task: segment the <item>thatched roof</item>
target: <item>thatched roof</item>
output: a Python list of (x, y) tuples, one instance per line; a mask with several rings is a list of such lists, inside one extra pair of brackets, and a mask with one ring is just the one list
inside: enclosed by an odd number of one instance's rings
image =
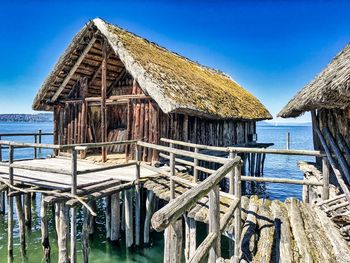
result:
[(347, 45), (315, 79), (301, 90), (297, 94), (280, 112), (278, 116), (283, 118), (292, 117), (297, 117), (306, 111), (308, 111), (325, 108), (330, 109), (335, 108), (340, 109), (344, 109), (350, 106), (350, 45)]
[[(100, 19), (94, 19), (87, 24), (77, 35), (60, 59), (35, 98), (33, 105), (34, 110), (51, 110), (50, 100), (69, 70), (69, 65), (73, 65), (76, 58), (70, 58), (74, 52), (79, 54), (85, 45), (80, 46), (83, 38), (92, 31), (101, 35), (107, 40), (116, 57), (125, 67), (127, 71), (139, 84), (145, 93), (152, 97), (164, 113), (177, 112), (183, 112), (210, 117), (245, 119), (250, 120), (259, 120), (272, 118), (267, 109), (261, 104), (259, 100), (222, 72), (203, 66), (168, 50), (118, 27), (110, 24)], [(73, 85), (74, 79), (79, 79), (79, 74), (67, 85), (68, 89)], [(70, 91), (65, 89), (59, 98), (63, 98)], [(66, 71), (61, 70), (68, 65)], [(88, 53), (88, 57), (92, 54)]]

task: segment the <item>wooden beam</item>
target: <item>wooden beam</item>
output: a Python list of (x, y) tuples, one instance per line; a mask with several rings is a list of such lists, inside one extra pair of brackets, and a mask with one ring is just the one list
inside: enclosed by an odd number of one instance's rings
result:
[[(107, 45), (106, 41), (104, 41), (103, 46), (103, 52), (102, 50), (103, 55), (101, 81), (101, 132), (101, 138), (102, 142), (106, 142), (107, 138), (107, 117), (106, 102), (107, 82)], [(102, 147), (102, 162), (106, 162), (107, 156), (107, 149), (106, 147)]]
[(78, 68), (83, 60), (85, 56), (89, 51), (95, 42), (96, 41), (96, 37), (94, 36), (90, 41), (74, 65), (71, 69), (67, 76), (65, 78), (62, 83), (53, 96), (51, 100), (51, 102), (55, 102), (68, 83), (71, 78)]
[(126, 71), (126, 70), (125, 66), (117, 77), (111, 84), (108, 88), (108, 90), (109, 90), (115, 86), (125, 75)]
[[(98, 68), (94, 74), (89, 81), (89, 85), (92, 84), (97, 77), (102, 68), (102, 64), (104, 63), (101, 62)], [(109, 58), (112, 53), (111, 50), (110, 50), (107, 55), (107, 59)]]

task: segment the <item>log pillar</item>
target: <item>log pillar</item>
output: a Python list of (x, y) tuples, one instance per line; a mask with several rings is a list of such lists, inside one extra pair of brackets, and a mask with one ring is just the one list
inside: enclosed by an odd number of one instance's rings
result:
[(195, 253), (196, 247), (196, 221), (192, 218), (188, 217), (188, 215), (187, 215), (184, 217), (185, 221), (185, 234), (186, 238), (185, 243), (185, 259), (188, 263)]
[(25, 253), (26, 244), (25, 239), (25, 220), (24, 215), (22, 202), (21, 195), (17, 195), (15, 198), (16, 203), (16, 207), (18, 223), (19, 227), (20, 243), (21, 251), (24, 256)]
[(208, 262), (213, 263), (215, 263), (217, 259), (221, 256), (221, 241), (220, 234), (221, 236), (220, 229), (220, 201), (219, 186), (215, 186), (209, 193), (209, 233), (214, 233), (218, 234), (216, 239), (213, 243), (209, 251)]
[(110, 240), (112, 241), (116, 241), (119, 239), (120, 233), (120, 194), (119, 192), (114, 194), (111, 197), (111, 218), (110, 236)]
[(125, 235), (127, 249), (128, 248), (132, 246), (134, 241), (133, 237), (134, 233), (133, 228), (133, 212), (132, 199), (131, 190), (125, 190), (124, 193), (125, 194), (124, 198), (125, 206), (124, 205), (125, 211)]
[(144, 227), (144, 244), (149, 244), (150, 240), (149, 236), (150, 232), (150, 230), (151, 218), (153, 214), (155, 206), (155, 196), (153, 191), (148, 191), (146, 202), (146, 213)]
[(84, 218), (82, 230), (82, 235), (81, 240), (82, 244), (83, 262), (84, 263), (88, 263), (89, 261), (89, 254), (90, 250), (89, 241), (90, 232), (89, 227), (90, 227), (89, 220), (90, 216), (91, 216), (88, 210), (84, 207), (83, 210), (83, 218)]
[(68, 229), (68, 210), (64, 203), (59, 203), (55, 204), (56, 208), (55, 215), (55, 219), (58, 243), (58, 263), (65, 263), (69, 262), (68, 257), (67, 239)]
[(50, 246), (49, 239), (48, 220), (47, 215), (48, 211), (48, 207), (47, 203), (44, 202), (44, 195), (42, 195), (41, 204), (40, 214), (41, 224), (41, 240), (44, 254), (44, 258), (43, 261), (45, 262), (49, 262), (50, 260)]
[[(8, 256), (10, 260), (13, 259), (13, 197), (9, 195), (7, 199), (8, 203)], [(10, 166), (13, 162), (14, 152), (14, 146), (9, 145), (9, 164)], [(9, 184), (12, 185), (14, 184), (13, 177), (13, 168), (9, 166)], [(8, 190), (8, 194), (10, 194), (12, 190), (9, 186)]]
[(29, 192), (28, 194), (24, 194), (24, 210), (25, 224), (30, 230), (32, 222), (31, 223), (32, 214), (31, 207), (32, 205), (31, 195)]

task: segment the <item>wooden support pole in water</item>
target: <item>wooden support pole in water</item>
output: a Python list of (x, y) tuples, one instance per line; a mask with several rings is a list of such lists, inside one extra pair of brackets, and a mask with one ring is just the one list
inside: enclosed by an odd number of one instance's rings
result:
[(322, 179), (323, 183), (322, 198), (324, 200), (325, 200), (329, 199), (329, 195), (330, 187), (329, 189), (330, 177), (330, 172), (329, 168), (330, 168), (328, 160), (326, 157), (323, 157), (322, 162), (322, 173), (323, 177)]
[(68, 229), (68, 212), (67, 207), (63, 204), (65, 203), (56, 203), (55, 206), (56, 206), (55, 217), (56, 228), (58, 243), (58, 263), (67, 263), (68, 261), (67, 237)]
[(82, 245), (83, 263), (88, 263), (89, 259), (90, 246), (89, 243), (90, 230), (89, 229), (90, 225), (89, 222), (90, 214), (88, 210), (84, 207), (83, 210), (83, 220), (82, 235), (81, 239)]
[(125, 231), (126, 247), (128, 248), (132, 246), (134, 241), (133, 238), (133, 210), (132, 201), (131, 190), (126, 190), (124, 191), (125, 197), (124, 195), (125, 209)]
[(241, 167), (242, 166), (238, 165), (234, 167), (235, 171), (235, 196), (238, 200), (238, 204), (234, 214), (235, 225), (234, 232), (235, 237), (234, 252), (234, 258), (235, 262), (239, 262), (239, 257), (241, 249), (241, 234), (242, 230), (241, 213), (241, 196), (242, 198), (241, 191)]
[[(229, 194), (234, 194), (235, 176), (235, 172), (233, 168), (232, 170), (229, 174)], [(234, 243), (232, 239), (230, 239), (228, 240), (229, 246), (229, 257), (231, 258), (233, 256), (234, 252)], [(236, 154), (232, 152), (230, 152), (229, 157), (230, 159), (234, 159), (236, 156)]]
[(140, 172), (141, 152), (141, 147), (138, 145), (136, 145), (135, 151), (136, 169), (136, 175), (135, 196), (135, 242), (136, 246), (139, 246), (140, 244), (141, 222), (141, 192), (139, 180), (140, 180)]
[(15, 198), (16, 204), (16, 209), (18, 222), (19, 228), (20, 243), (22, 254), (25, 254), (26, 243), (25, 240), (25, 221), (23, 209), (22, 200), (21, 195), (17, 195)]
[(24, 208), (25, 224), (30, 230), (31, 226), (31, 221), (32, 217), (31, 206), (32, 205), (31, 198), (31, 194), (29, 193), (25, 194), (24, 195)]
[[(37, 159), (37, 148), (35, 147), (33, 147), (33, 151), (34, 159)], [(34, 143), (37, 144), (37, 136), (35, 133), (34, 138)]]
[[(77, 214), (76, 207), (72, 207), (71, 210), (71, 216), (70, 247), (70, 262), (73, 263), (77, 262), (76, 253), (76, 237), (77, 233), (76, 224), (76, 216)], [(71, 164), (71, 193), (72, 195), (76, 195), (77, 191), (77, 151), (74, 149), (72, 149)]]
[(220, 234), (221, 236), (220, 229), (220, 201), (219, 186), (214, 186), (212, 190), (209, 193), (209, 233), (215, 233), (217, 236), (216, 240), (213, 242), (211, 247), (209, 251), (208, 262), (213, 263), (215, 263), (217, 259), (221, 256), (221, 245)]
[(107, 196), (105, 199), (106, 206), (105, 217), (105, 221), (106, 237), (108, 241), (111, 237), (111, 196)]
[(44, 195), (42, 195), (41, 202), (40, 216), (41, 222), (41, 241), (43, 249), (44, 255), (44, 262), (49, 262), (50, 260), (50, 246), (49, 239), (48, 220), (47, 216), (48, 210), (48, 204), (44, 202)]
[(119, 192), (112, 195), (111, 196), (111, 208), (110, 206), (111, 212), (111, 219), (110, 236), (110, 240), (112, 241), (116, 241), (119, 239), (120, 233), (120, 194)]
[(144, 244), (149, 244), (150, 238), (149, 239), (150, 230), (151, 218), (153, 214), (155, 206), (155, 195), (153, 191), (148, 191), (146, 202), (146, 213), (144, 227)]
[(286, 149), (289, 150), (290, 148), (290, 143), (291, 141), (290, 136), (290, 132), (287, 132), (286, 137)]
[[(12, 195), (7, 197), (8, 205), (8, 255), (11, 260), (13, 257), (13, 199)], [(13, 163), (14, 151), (14, 146), (10, 145), (9, 148), (9, 184), (12, 185), (14, 184), (13, 177), (13, 169), (10, 165)], [(12, 190), (10, 189), (12, 188), (8, 188), (8, 194), (10, 194)]]

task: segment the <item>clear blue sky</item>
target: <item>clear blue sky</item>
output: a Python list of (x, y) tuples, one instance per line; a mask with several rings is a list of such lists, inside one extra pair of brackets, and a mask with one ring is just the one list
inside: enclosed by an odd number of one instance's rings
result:
[[(228, 2), (222, 1), (200, 1), (196, 2), (182, 1), (163, 3), (159, 1), (77, 1), (73, 3), (61, 1), (6, 1), (2, 0), (0, 6), (1, 23), (0, 28), (1, 39), (0, 44), (1, 55), (0, 64), (0, 113), (31, 113), (31, 103), (41, 84), (73, 37), (89, 19), (100, 17), (203, 64), (219, 69), (229, 74), (240, 84), (259, 98), (274, 115), (291, 99), (293, 95), (313, 78), (350, 40), (350, 3), (330, 1), (241, 1)], [(309, 116), (304, 116), (297, 121), (308, 121)]]

